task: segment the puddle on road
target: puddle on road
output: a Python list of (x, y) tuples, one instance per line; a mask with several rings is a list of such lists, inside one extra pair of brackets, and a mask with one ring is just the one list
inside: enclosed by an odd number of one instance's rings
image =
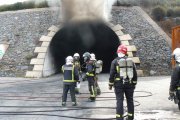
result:
[(166, 111), (158, 110), (155, 110), (151, 111), (142, 111), (144, 112), (141, 111), (136, 113), (135, 115), (135, 119), (138, 120), (180, 120), (180, 114), (172, 112), (173, 111)]

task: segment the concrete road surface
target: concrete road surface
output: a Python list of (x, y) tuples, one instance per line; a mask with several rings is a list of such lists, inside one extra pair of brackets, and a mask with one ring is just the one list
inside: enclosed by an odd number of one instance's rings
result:
[[(87, 119), (97, 120), (95, 119), (103, 120), (107, 119), (112, 120), (115, 116), (115, 112), (116, 102), (114, 96), (113, 90), (111, 91), (108, 90), (108, 74), (103, 74), (99, 76), (99, 84), (102, 91), (101, 95), (97, 97), (97, 102), (88, 102), (89, 92), (88, 93), (87, 81), (81, 83), (81, 94), (77, 95), (78, 107), (71, 107), (71, 100), (69, 96), (68, 99), (67, 107), (61, 107), (62, 81), (62, 75), (56, 75), (52, 77), (39, 79), (15, 78), (0, 78), (0, 120), (72, 120), (76, 119), (78, 120), (82, 119), (89, 120)], [(138, 79), (138, 85), (136, 86), (135, 99), (135, 120), (180, 120), (180, 112), (177, 107), (173, 102), (168, 100), (168, 92), (170, 80), (170, 76), (164, 76), (162, 77), (142, 77)], [(125, 108), (126, 111), (126, 104), (124, 104)]]

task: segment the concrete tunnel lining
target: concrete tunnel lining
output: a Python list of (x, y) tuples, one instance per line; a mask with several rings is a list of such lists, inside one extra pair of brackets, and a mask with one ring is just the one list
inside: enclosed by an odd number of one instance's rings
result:
[(100, 21), (92, 21), (94, 22), (88, 21), (83, 22), (71, 23), (65, 25), (55, 34), (51, 41), (45, 58), (43, 72), (43, 76), (48, 76), (54, 73), (59, 73), (61, 70), (61, 66), (65, 63), (65, 59), (68, 55), (72, 55), (77, 52), (80, 54), (81, 58), (81, 63), (82, 65), (83, 61), (82, 57), (83, 53), (87, 51), (91, 53), (95, 53), (98, 60), (103, 60), (103, 72), (109, 72), (111, 61), (117, 56), (116, 54), (116, 50), (120, 43), (120, 41), (118, 37), (115, 32), (104, 23)]

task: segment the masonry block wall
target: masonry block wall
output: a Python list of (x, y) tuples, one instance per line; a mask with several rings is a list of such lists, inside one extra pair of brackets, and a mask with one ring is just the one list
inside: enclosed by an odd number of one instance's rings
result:
[(158, 27), (156, 23), (152, 21), (152, 20), (141, 8), (137, 7), (129, 7), (127, 8), (124, 7), (120, 8), (114, 8), (112, 12), (112, 23), (115, 24), (120, 24), (124, 29), (124, 33), (130, 34), (132, 38), (133, 39), (129, 43), (135, 45), (137, 49), (136, 56), (138, 56), (141, 62), (141, 64), (137, 67), (143, 70), (144, 74), (144, 75), (148, 76), (149, 75), (170, 75), (171, 71), (171, 50), (169, 42), (171, 41), (169, 37), (164, 33), (160, 27)]
[(32, 58), (36, 56), (34, 52), (35, 47), (39, 45), (39, 40), (42, 35), (46, 35), (48, 33), (47, 29), (53, 25), (59, 24), (58, 23), (58, 13), (50, 9), (33, 9), (31, 10), (23, 10), (11, 12), (4, 12), (0, 13), (0, 43), (4, 42), (5, 41), (9, 43), (9, 47), (2, 60), (0, 60), (0, 76), (13, 77), (15, 76), (20, 77), (24, 77), (26, 73), (27, 70), (31, 70), (33, 68), (30, 64), (31, 57)]
[[(32, 71), (33, 67), (30, 63), (31, 59), (37, 57), (37, 53), (34, 53), (35, 48), (39, 46), (40, 47), (42, 43), (38, 42), (42, 35), (48, 35), (48, 29), (53, 25), (59, 25), (58, 20), (58, 13), (53, 10), (49, 9), (36, 9), (34, 10), (25, 10), (13, 12), (4, 12), (0, 13), (0, 43), (4, 41), (8, 42), (9, 46), (2, 60), (0, 60), (0, 76), (11, 77), (24, 77), (27, 71)], [(158, 33), (154, 26), (151, 24), (149, 22), (137, 8), (133, 7), (123, 8), (125, 7), (120, 7), (120, 8), (112, 10), (112, 19), (113, 20), (109, 21), (115, 25), (120, 24), (124, 29), (122, 32), (131, 36), (132, 40), (128, 42), (132, 45), (135, 45), (137, 50), (134, 54), (137, 54), (133, 56), (139, 57), (141, 64), (137, 66), (139, 70), (140, 69), (144, 71), (144, 75), (169, 75), (171, 71), (170, 62), (171, 50), (166, 38), (165, 35)], [(118, 34), (123, 34), (119, 32)]]

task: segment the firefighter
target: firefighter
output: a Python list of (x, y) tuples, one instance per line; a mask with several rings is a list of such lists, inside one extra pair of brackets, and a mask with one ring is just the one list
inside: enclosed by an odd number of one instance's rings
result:
[[(176, 48), (173, 53), (174, 60), (176, 61), (176, 65), (174, 69), (173, 70), (171, 77), (171, 81), (170, 85), (169, 94), (171, 97), (177, 97), (178, 101), (179, 99), (178, 103), (179, 111), (180, 109), (180, 101), (179, 103), (180, 99), (180, 48)], [(175, 95), (177, 96), (174, 96)]]
[[(101, 92), (98, 82), (98, 77), (96, 72), (95, 73), (95, 79), (94, 77), (95, 81), (95, 84), (96, 94), (99, 95), (101, 94)], [(89, 54), (91, 55), (90, 61), (91, 60), (92, 61), (94, 66), (95, 66), (95, 71), (96, 71), (96, 67), (97, 61), (94, 53)]]
[(134, 118), (134, 103), (133, 96), (135, 87), (137, 83), (137, 74), (135, 65), (132, 60), (133, 59), (127, 58), (126, 53), (127, 55), (127, 47), (124, 45), (120, 45), (117, 50), (118, 57), (113, 60), (111, 64), (109, 82), (109, 88), (111, 91), (113, 86), (114, 86), (117, 103), (116, 112), (116, 119), (119, 120), (123, 120), (124, 116), (123, 117), (124, 111), (123, 102), (124, 98), (124, 94), (125, 94), (127, 102), (127, 106), (128, 112), (127, 116), (128, 116), (127, 120), (133, 120)]
[(86, 78), (88, 82), (89, 92), (90, 90), (90, 95), (89, 100), (92, 102), (94, 102), (96, 97), (95, 82), (95, 78), (94, 80), (95, 76), (95, 66), (93, 62), (93, 61), (90, 60), (91, 56), (89, 52), (85, 52), (83, 55), (84, 61), (86, 64), (86, 66), (85, 70), (86, 68), (86, 73), (85, 78)]
[[(75, 53), (73, 56), (73, 62), (74, 66), (78, 68), (79, 74), (79, 76), (83, 77), (81, 76), (82, 74), (80, 61), (80, 57), (79, 53)], [(75, 89), (76, 94), (80, 94), (80, 81), (77, 81)]]
[(172, 56), (176, 62), (176, 65), (179, 65), (180, 61), (180, 48), (176, 48), (173, 52)]
[(63, 78), (64, 76), (63, 85), (63, 89), (62, 102), (62, 106), (66, 106), (67, 96), (69, 89), (70, 91), (70, 93), (72, 102), (72, 106), (76, 106), (77, 105), (75, 93), (75, 89), (76, 81), (80, 80), (79, 79), (78, 68), (73, 65), (73, 58), (72, 56), (68, 56), (66, 59), (66, 64), (62, 66)]

